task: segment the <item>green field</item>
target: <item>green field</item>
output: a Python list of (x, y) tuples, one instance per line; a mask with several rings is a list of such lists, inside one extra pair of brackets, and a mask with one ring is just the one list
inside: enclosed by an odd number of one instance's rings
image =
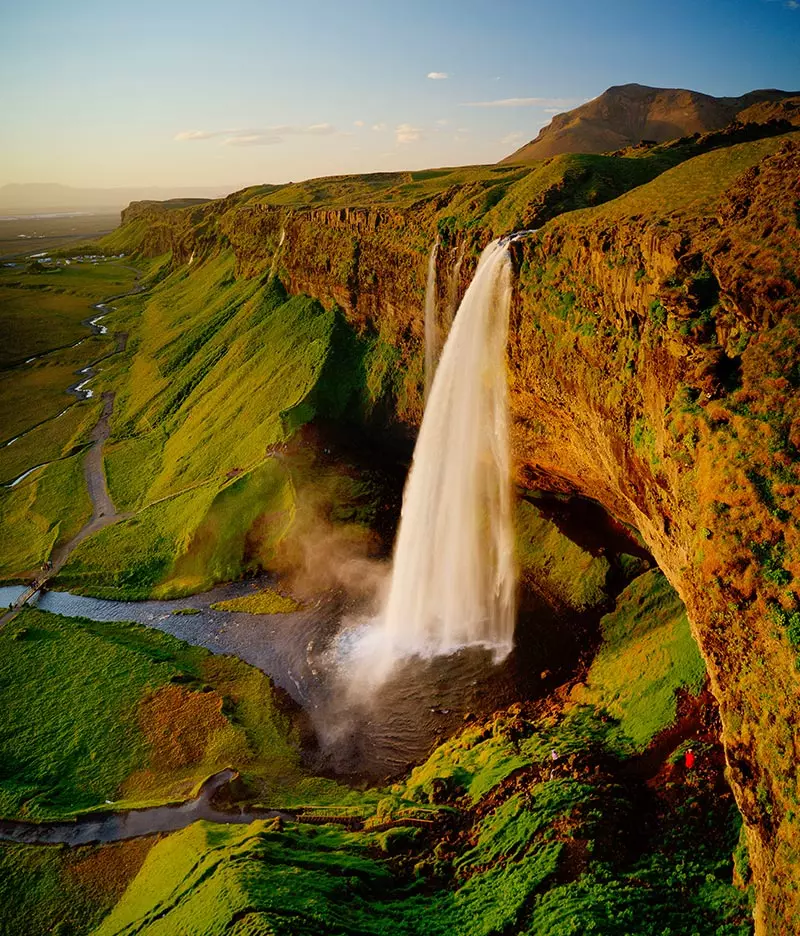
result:
[(81, 322), (98, 313), (90, 307), (104, 297), (126, 292), (134, 285), (135, 271), (129, 266), (109, 261), (103, 261), (96, 264), (88, 262), (73, 262), (68, 266), (32, 264), (11, 269), (0, 267), (0, 328), (6, 339), (0, 352), (0, 368), (20, 363), (33, 356), (72, 344), (89, 334)]
[(3, 546), (0, 556), (0, 580), (14, 581), (24, 576), (34, 577), (45, 560), (49, 558), (54, 550), (74, 537), (91, 517), (92, 509), (84, 478), (83, 465), (83, 454), (80, 452), (38, 469), (12, 489), (3, 490), (0, 494), (0, 530)]

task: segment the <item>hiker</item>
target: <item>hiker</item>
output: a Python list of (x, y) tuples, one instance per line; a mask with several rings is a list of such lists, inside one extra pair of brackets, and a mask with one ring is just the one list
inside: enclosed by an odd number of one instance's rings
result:
[(555, 749), (551, 749), (551, 767), (549, 773), (549, 779), (553, 779), (556, 774), (556, 766), (558, 762), (559, 758), (559, 754)]
[(691, 748), (686, 751), (685, 756), (685, 768), (689, 770), (693, 769), (695, 765), (695, 754)]

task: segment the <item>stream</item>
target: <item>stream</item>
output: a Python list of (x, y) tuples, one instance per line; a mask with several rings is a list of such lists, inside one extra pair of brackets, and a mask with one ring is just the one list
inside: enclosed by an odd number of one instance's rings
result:
[(33, 845), (65, 844), (71, 847), (120, 841), (148, 835), (178, 831), (199, 820), (203, 820), (223, 824), (248, 824), (254, 821), (279, 817), (294, 820), (294, 814), (275, 810), (257, 809), (237, 811), (221, 810), (214, 805), (214, 797), (238, 775), (233, 769), (226, 769), (209, 778), (203, 783), (196, 797), (181, 803), (142, 808), (119, 812), (106, 811), (87, 814), (72, 820), (43, 822), (42, 823), (0, 819), (0, 840)]

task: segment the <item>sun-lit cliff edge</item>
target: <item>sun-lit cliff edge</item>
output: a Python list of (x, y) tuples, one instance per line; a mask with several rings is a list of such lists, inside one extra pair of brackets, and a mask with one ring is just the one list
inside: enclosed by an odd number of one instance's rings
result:
[(336, 304), (356, 333), (375, 335), (394, 352), (390, 410), (395, 421), (413, 428), (421, 415), (422, 303), (428, 251), (439, 235), (438, 270), (442, 302), (458, 250), (465, 249), (460, 292), (473, 272), (478, 250), (495, 235), (543, 225), (539, 234), (513, 247), (517, 276), (509, 349), (514, 445), (520, 478), (537, 486), (586, 494), (637, 527), (686, 606), (720, 706), (729, 776), (747, 826), (760, 923), (766, 933), (798, 925), (800, 906), (795, 870), (800, 845), (795, 728), (799, 714), (796, 656), (800, 640), (798, 509), (800, 426), (797, 365), (800, 336), (800, 143), (797, 132), (737, 143), (739, 137), (656, 148), (638, 157), (564, 156), (526, 167), (496, 167), (318, 180), (298, 185), (248, 190), (210, 204), (181, 210), (144, 202), (129, 207), (107, 245), (151, 256), (171, 253), (171, 268), (193, 276), (218, 255), (234, 255), (236, 278), (278, 277), (292, 293), (307, 293), (329, 308)]

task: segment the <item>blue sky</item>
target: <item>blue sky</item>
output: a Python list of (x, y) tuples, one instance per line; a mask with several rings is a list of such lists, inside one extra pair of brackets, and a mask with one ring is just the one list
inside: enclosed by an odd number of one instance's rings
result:
[(4, 90), (0, 182), (54, 181), (73, 185), (212, 185), (226, 191), (249, 184), (293, 180), (327, 174), (493, 162), (534, 136), (553, 114), (597, 95), (610, 85), (629, 82), (690, 88), (716, 95), (736, 95), (758, 87), (800, 88), (800, 3), (795, 0), (606, 0), (493, 0), (372, 0), (293, 0), (287, 4), (263, 0), (138, 0), (134, 3), (117, 0), (0, 0), (0, 81)]

